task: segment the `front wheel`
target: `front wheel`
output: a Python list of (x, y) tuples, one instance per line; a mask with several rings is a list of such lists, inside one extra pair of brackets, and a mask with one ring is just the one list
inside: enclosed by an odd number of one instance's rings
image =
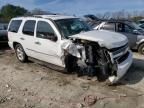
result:
[(139, 53), (143, 55), (144, 55), (144, 43), (143, 43), (139, 46), (138, 51)]
[(19, 61), (21, 62), (25, 62), (29, 59), (28, 58), (25, 52), (24, 51), (23, 47), (21, 46), (23, 45), (17, 44), (15, 48), (16, 55)]

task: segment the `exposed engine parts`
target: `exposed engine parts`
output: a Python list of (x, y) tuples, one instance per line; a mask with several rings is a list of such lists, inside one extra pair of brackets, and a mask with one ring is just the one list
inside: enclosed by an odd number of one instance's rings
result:
[(87, 75), (91, 77), (93, 76), (97, 76), (99, 81), (105, 81), (110, 76), (114, 75), (116, 76), (117, 67), (116, 62), (114, 65), (111, 61), (111, 59), (106, 48), (103, 48), (98, 45), (98, 43), (94, 42), (87, 41), (83, 40), (76, 40), (72, 43), (74, 44), (69, 45), (69, 47), (67, 47), (67, 54), (65, 56), (65, 61), (64, 61), (66, 66), (66, 70), (69, 72), (77, 71), (78, 75)]

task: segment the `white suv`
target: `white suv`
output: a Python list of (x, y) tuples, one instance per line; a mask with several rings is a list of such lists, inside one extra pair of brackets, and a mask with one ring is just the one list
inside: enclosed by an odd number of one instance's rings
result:
[(19, 61), (24, 62), (28, 60), (28, 57), (30, 57), (46, 62), (65, 68), (68, 72), (77, 71), (78, 73), (87, 74), (91, 76), (96, 75), (98, 76), (98, 79), (103, 80), (109, 79), (113, 83), (118, 81), (128, 70), (132, 63), (132, 54), (128, 46), (128, 41), (126, 37), (120, 34), (112, 32), (106, 31), (100, 31), (92, 30), (82, 21), (78, 18), (72, 16), (50, 15), (40, 15), (42, 16), (24, 17), (13, 18), (10, 22), (8, 29), (9, 46), (15, 50), (17, 57)]

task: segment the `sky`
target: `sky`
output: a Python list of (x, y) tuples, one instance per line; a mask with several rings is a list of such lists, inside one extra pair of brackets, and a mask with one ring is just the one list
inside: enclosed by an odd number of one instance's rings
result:
[(11, 4), (20, 6), (24, 7), (29, 10), (33, 10), (35, 8), (39, 8), (46, 11), (50, 11), (56, 13), (64, 13), (73, 15), (73, 14), (77, 15), (92, 14), (108, 12), (111, 12), (123, 10), (129, 11), (142, 10), (140, 11), (144, 10), (144, 0), (0, 0), (0, 7), (1, 7), (6, 4)]

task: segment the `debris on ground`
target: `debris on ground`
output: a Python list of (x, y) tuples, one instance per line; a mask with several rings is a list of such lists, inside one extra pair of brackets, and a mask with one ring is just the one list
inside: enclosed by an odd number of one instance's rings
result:
[(4, 103), (8, 100), (7, 99), (6, 97), (1, 97), (0, 95), (0, 104)]
[(140, 97), (144, 96), (144, 94), (140, 94), (133, 96), (129, 96), (125, 94), (119, 94), (119, 96), (108, 96), (100, 97), (93, 95), (88, 95), (84, 97), (84, 100), (85, 106), (92, 106), (93, 105), (98, 101), (106, 99), (116, 99), (127, 98)]
[(7, 92), (11, 92), (13, 90), (11, 88), (7, 90)]
[(10, 87), (9, 84), (6, 84), (5, 87), (8, 88)]
[(84, 102), (86, 106), (91, 106), (95, 104), (98, 100), (99, 99), (95, 96), (89, 95), (84, 97)]
[(23, 88), (22, 91), (28, 91), (28, 89), (27, 88)]
[(76, 105), (76, 108), (83, 108), (85, 106), (83, 104), (79, 103)]
[(85, 83), (82, 83), (81, 86), (83, 90), (88, 90), (90, 87), (90, 85)]
[(25, 100), (23, 101), (28, 102), (28, 99), (26, 98), (23, 99)]
[(13, 98), (13, 96), (9, 96), (8, 95), (7, 100), (12, 100)]

